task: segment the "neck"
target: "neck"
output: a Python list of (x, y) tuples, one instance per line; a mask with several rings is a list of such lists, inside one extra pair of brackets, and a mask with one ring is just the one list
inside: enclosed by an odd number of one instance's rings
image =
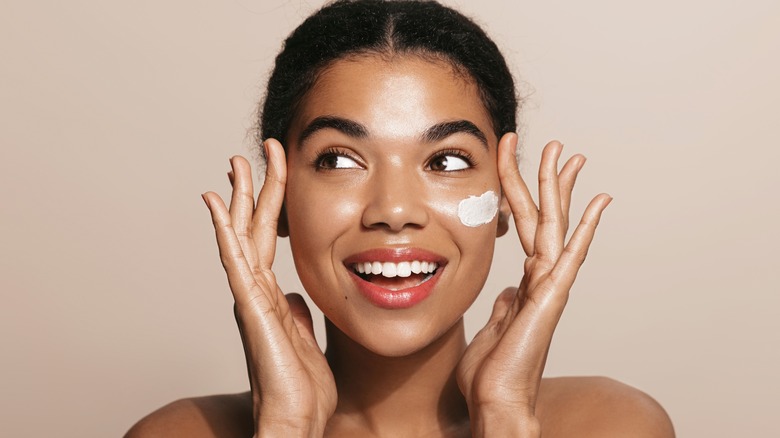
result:
[(468, 410), (455, 378), (455, 369), (466, 347), (464, 328), (462, 319), (439, 338), (421, 350), (404, 357), (385, 357), (372, 352), (352, 340), (326, 319), (327, 347), (326, 356), (333, 372), (338, 391), (338, 406), (331, 422), (333, 427), (350, 429), (355, 428), (372, 430), (376, 435), (397, 436), (422, 436), (439, 432), (452, 436), (451, 430), (456, 427), (467, 427)]

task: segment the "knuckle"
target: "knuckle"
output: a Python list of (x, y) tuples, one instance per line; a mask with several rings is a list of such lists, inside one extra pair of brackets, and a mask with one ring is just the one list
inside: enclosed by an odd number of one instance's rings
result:
[(539, 174), (538, 178), (539, 182), (543, 184), (553, 182), (557, 177), (552, 175), (547, 172), (541, 171)]
[(250, 239), (252, 238), (252, 234), (248, 227), (242, 227), (234, 232), (239, 239)]
[(250, 192), (248, 187), (244, 186), (243, 187), (237, 188), (237, 190), (234, 196), (235, 197), (239, 199), (240, 201), (249, 202), (253, 202), (253, 194)]
[(574, 248), (566, 247), (563, 251), (565, 255), (573, 261), (577, 266), (581, 266), (584, 262), (587, 257), (588, 252), (588, 248)]
[(235, 249), (225, 250), (220, 251), (220, 260), (222, 264), (225, 269), (230, 269), (235, 265), (235, 261), (243, 257), (243, 253), (240, 248)]
[(284, 186), (286, 183), (286, 174), (279, 174), (271, 165), (269, 168), (269, 173), (266, 175), (263, 187), (270, 183), (272, 185), (279, 185)]
[(258, 266), (254, 266), (251, 270), (253, 277), (257, 279), (265, 279), (264, 271)]
[(550, 307), (557, 309), (562, 309), (567, 303), (569, 296), (568, 289), (564, 288), (557, 288), (550, 285), (541, 286), (537, 292), (529, 296), (529, 301), (532, 301), (536, 306), (549, 308)]
[(232, 223), (228, 220), (222, 220), (218, 219), (214, 221), (216, 231), (222, 235), (225, 236), (229, 235), (233, 230)]
[(539, 214), (538, 220), (539, 224), (546, 225), (553, 224), (557, 222), (558, 222), (558, 218), (554, 215), (547, 213), (543, 212)]
[(537, 219), (540, 213), (538, 209), (529, 205), (523, 205), (518, 208), (519, 213), (521, 213), (521, 216), (530, 221), (536, 222)]
[(262, 221), (260, 225), (263, 232), (267, 234), (276, 234), (278, 227), (278, 218), (274, 217), (272, 218), (268, 218)]

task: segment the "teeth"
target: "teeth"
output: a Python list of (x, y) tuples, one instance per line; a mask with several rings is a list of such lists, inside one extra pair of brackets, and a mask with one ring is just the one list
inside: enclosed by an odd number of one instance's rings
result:
[(364, 274), (383, 275), (384, 277), (391, 278), (398, 276), (403, 278), (411, 276), (413, 274), (431, 274), (438, 268), (438, 264), (434, 262), (421, 261), (416, 260), (412, 261), (405, 261), (398, 263), (373, 261), (375, 262), (363, 262), (354, 264), (353, 268), (357, 273)]
[(388, 262), (386, 262), (382, 264), (382, 275), (385, 277), (392, 278), (396, 276), (397, 272), (397, 265), (394, 263)]

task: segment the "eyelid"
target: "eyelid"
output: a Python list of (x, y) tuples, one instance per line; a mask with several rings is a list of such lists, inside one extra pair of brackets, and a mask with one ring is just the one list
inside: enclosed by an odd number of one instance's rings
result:
[(345, 157), (353, 161), (361, 168), (365, 168), (365, 165), (359, 156), (350, 150), (345, 148), (330, 146), (318, 152), (312, 163), (312, 167), (319, 171), (336, 170), (346, 168), (336, 168), (322, 167), (321, 164), (322, 159), (329, 156)]
[(461, 169), (450, 171), (437, 171), (443, 173), (453, 173), (462, 172), (476, 167), (476, 163), (472, 154), (464, 150), (458, 149), (453, 149), (449, 148), (447, 149), (439, 150), (430, 157), (427, 162), (426, 167), (429, 169), (433, 161), (439, 158), (447, 156), (453, 156), (463, 160), (470, 166), (465, 169)]

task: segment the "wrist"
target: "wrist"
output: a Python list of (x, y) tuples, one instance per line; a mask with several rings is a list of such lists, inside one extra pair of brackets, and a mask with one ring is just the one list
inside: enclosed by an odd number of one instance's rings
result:
[(263, 421), (258, 425), (254, 438), (307, 438), (322, 437), (323, 434), (310, 427), (298, 424), (271, 422)]
[(537, 438), (541, 437), (541, 429), (539, 421), (533, 414), (525, 412), (521, 410), (508, 408), (500, 408), (498, 409), (482, 409), (474, 415), (471, 415), (471, 423), (472, 437), (509, 438)]
[(256, 428), (255, 438), (278, 438), (282, 437), (287, 438), (322, 438), (324, 431), (324, 427), (317, 427), (314, 421), (308, 420), (296, 420), (292, 418), (276, 417), (267, 415), (263, 415), (257, 423)]
[(519, 419), (513, 418), (506, 418), (499, 421), (490, 421), (478, 420), (472, 424), (472, 437), (476, 437), (483, 438), (487, 437), (494, 438), (537, 438), (541, 437), (541, 429), (538, 421), (534, 418)]
[(263, 400), (258, 397), (254, 400), (255, 438), (276, 438), (280, 437), (301, 438), (322, 438), (331, 413), (325, 413), (315, 409), (313, 413), (306, 409), (302, 412), (290, 408), (289, 403), (281, 403), (277, 401)]

